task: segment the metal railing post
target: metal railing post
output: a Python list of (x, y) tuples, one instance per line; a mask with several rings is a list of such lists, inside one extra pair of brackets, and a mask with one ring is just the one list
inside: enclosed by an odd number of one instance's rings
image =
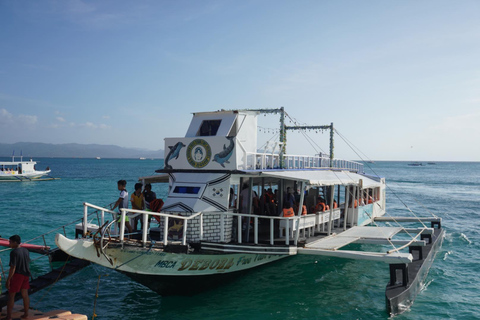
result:
[(165, 217), (164, 229), (163, 242), (164, 246), (168, 245), (167, 244), (168, 234), (168, 227), (169, 217)]
[(274, 243), (274, 219), (272, 218), (270, 218), (270, 244), (273, 245)]
[(86, 237), (87, 232), (88, 228), (87, 229), (88, 219), (88, 207), (84, 202), (84, 209), (83, 226), (83, 233), (82, 237)]
[(120, 231), (120, 241), (123, 245), (124, 240), (125, 228), (126, 209), (121, 209), (121, 213)]
[(254, 219), (254, 243), (257, 244), (258, 244), (258, 217), (255, 216)]
[(184, 221), (183, 230), (182, 241), (182, 245), (186, 246), (184, 245), (186, 245), (187, 232), (187, 228), (188, 220), (184, 219), (186, 220), (182, 220)]
[(149, 215), (144, 213), (142, 215), (143, 222), (142, 235), (142, 241), (143, 247), (146, 247), (147, 238), (148, 224), (148, 219)]

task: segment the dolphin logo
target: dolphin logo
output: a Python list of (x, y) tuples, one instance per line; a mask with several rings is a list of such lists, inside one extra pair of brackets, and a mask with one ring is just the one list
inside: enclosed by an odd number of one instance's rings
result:
[(175, 158), (176, 159), (178, 159), (180, 151), (185, 146), (182, 142), (178, 142), (173, 146), (169, 146), (170, 151), (169, 152), (167, 156), (165, 158), (165, 164), (164, 169), (168, 169), (169, 170), (173, 168), (171, 167), (173, 166), (169, 165), (169, 161)]
[(232, 156), (235, 145), (234, 143), (234, 139), (235, 137), (231, 136), (233, 137), (226, 137), (230, 142), (229, 146), (227, 148), (224, 144), (224, 146), (222, 151), (214, 155), (214, 157), (212, 161), (219, 163), (222, 167), (226, 168), (225, 167), (224, 163), (229, 163), (228, 159)]

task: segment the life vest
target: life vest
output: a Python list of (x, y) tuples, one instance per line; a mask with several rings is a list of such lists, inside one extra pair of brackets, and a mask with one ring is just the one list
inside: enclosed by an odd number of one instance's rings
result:
[(150, 202), (150, 209), (154, 212), (160, 212), (164, 204), (164, 201), (162, 199), (158, 198), (159, 199), (155, 199)]
[(302, 208), (302, 215), (307, 215), (307, 210), (306, 205), (303, 205)]
[(354, 203), (354, 208), (357, 208), (358, 204), (358, 202), (355, 198)]
[(283, 211), (283, 216), (286, 217), (292, 217), (294, 216), (294, 212), (293, 208), (284, 208)]
[(326, 210), (326, 206), (325, 203), (321, 202), (317, 203), (317, 204), (315, 208), (315, 211), (322, 211), (322, 212)]

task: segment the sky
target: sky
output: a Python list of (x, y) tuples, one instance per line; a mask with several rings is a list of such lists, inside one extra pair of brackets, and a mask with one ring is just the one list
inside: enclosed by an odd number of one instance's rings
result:
[[(306, 125), (324, 125), (332, 123), (340, 134), (335, 136), (335, 157), (347, 159), (426, 161), (480, 161), (480, 1), (455, 1), (374, 1), (278, 0), (162, 1), (0, 0), (0, 143), (26, 142), (100, 144), (156, 150), (164, 148), (164, 137), (183, 137), (191, 120), (191, 113), (224, 109), (284, 108), (295, 123)], [(291, 154), (312, 154), (319, 151), (328, 152), (328, 133), (307, 132), (315, 147), (300, 133), (288, 132), (287, 152)], [(259, 145), (273, 137), (279, 118), (269, 115), (260, 119)]]

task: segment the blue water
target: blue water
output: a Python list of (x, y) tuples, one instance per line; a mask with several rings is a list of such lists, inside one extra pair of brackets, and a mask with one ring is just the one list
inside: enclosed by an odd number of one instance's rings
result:
[[(100, 266), (90, 266), (44, 290), (31, 296), (31, 305), (39, 310), (66, 309), (92, 317), (98, 280), (100, 276), (95, 312), (99, 319), (337, 319), (387, 319), (384, 296), (385, 287), (388, 281), (388, 265), (382, 263), (307, 256), (296, 256), (252, 271), (239, 279), (198, 295), (187, 297), (161, 297), (123, 275)], [(443, 218), (443, 225), (447, 233), (442, 249), (438, 254), (427, 278), (425, 289), (418, 295), (412, 308), (394, 319), (480, 319), (478, 270), (480, 234), (480, 163), (440, 163), (421, 167), (410, 167), (404, 162), (376, 162), (366, 170), (386, 177), (389, 188), (387, 192), (387, 211), (393, 215), (404, 215), (406, 205), (418, 215), (428, 216), (432, 213)], [(39, 159), (38, 168), (51, 167), (53, 176), (61, 179), (52, 181), (15, 183), (0, 183), (0, 235), (5, 238), (17, 233), (27, 240), (81, 217), (83, 211), (82, 202), (105, 205), (118, 199), (116, 180), (127, 179), (127, 189), (131, 192), (138, 177), (152, 174), (164, 164), (160, 160), (90, 159)], [(36, 276), (49, 271), (48, 259), (40, 258), (32, 262), (32, 271)], [(2, 251), (0, 257), (5, 269), (8, 264), (8, 251)], [(158, 195), (164, 197), (166, 190), (153, 186)], [(46, 239), (49, 245), (54, 245), (53, 234)], [(67, 235), (72, 237), (74, 232), (70, 225), (67, 229)], [(33, 253), (31, 258), (39, 258)]]

